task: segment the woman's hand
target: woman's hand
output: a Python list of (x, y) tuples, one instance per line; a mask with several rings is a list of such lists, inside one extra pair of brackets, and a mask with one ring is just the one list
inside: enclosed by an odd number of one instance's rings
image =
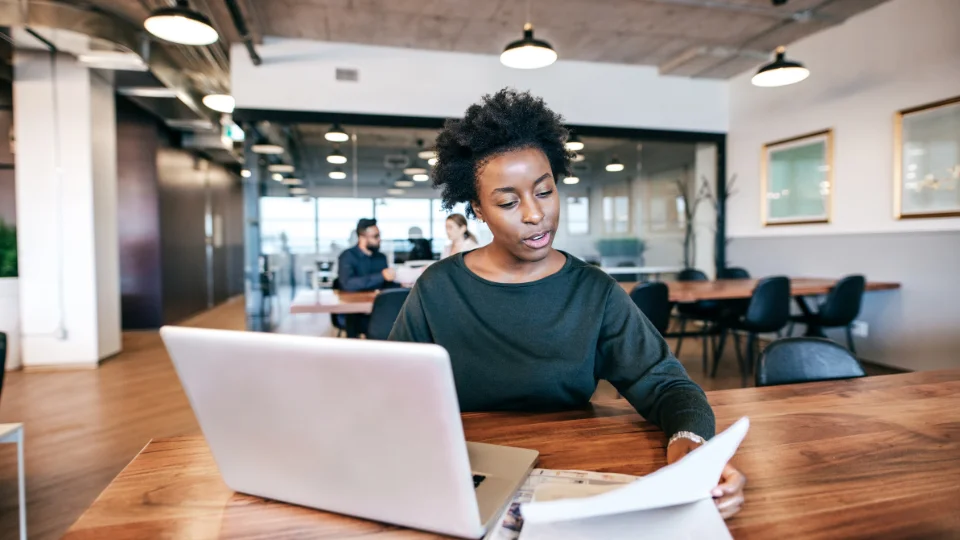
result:
[[(744, 475), (728, 463), (722, 472), (719, 485), (711, 491), (718, 509), (725, 520), (739, 512), (744, 502), (744, 496), (743, 491), (747, 480)], [(690, 452), (697, 448), (700, 444), (686, 438), (679, 438), (667, 447), (667, 463), (671, 464), (677, 461)]]

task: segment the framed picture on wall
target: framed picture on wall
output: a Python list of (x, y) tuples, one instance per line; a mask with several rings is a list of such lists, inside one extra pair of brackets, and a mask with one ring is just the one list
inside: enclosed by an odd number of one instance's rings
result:
[(831, 129), (764, 145), (761, 167), (761, 208), (763, 226), (791, 224), (826, 223), (831, 220), (833, 182), (833, 134)]
[(897, 218), (936, 217), (960, 216), (960, 96), (951, 99), (900, 111), (895, 116), (895, 162), (894, 166), (895, 182), (895, 214)]

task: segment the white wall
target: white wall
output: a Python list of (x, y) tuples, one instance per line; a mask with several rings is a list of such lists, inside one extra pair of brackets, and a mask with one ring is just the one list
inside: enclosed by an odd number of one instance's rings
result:
[[(728, 126), (727, 86), (725, 82), (660, 76), (655, 67), (562, 61), (544, 69), (528, 71), (505, 68), (494, 56), (276, 38), (266, 38), (258, 50), (263, 59), (263, 65), (253, 66), (245, 49), (239, 43), (231, 49), (232, 91), (240, 108), (335, 112), (436, 117), (461, 117), (468, 106), (485, 94), (510, 86), (542, 96), (549, 106), (565, 116), (567, 123), (579, 124), (715, 132), (725, 132)], [(359, 83), (339, 82), (335, 80), (335, 68), (359, 69)]]
[[(898, 110), (960, 95), (960, 0), (894, 0), (847, 20), (844, 24), (799, 41), (788, 48), (788, 57), (801, 61), (811, 70), (811, 76), (801, 83), (781, 88), (758, 88), (751, 85), (748, 72), (730, 82), (730, 128), (728, 142), (728, 174), (737, 174), (736, 193), (727, 203), (728, 236), (748, 236), (868, 233), (960, 229), (960, 218), (896, 220), (893, 216), (893, 117)], [(762, 145), (769, 142), (833, 127), (835, 139), (833, 220), (831, 224), (763, 227), (760, 221), (760, 184), (759, 171)]]
[[(65, 55), (57, 60), (56, 86), (52, 81), (49, 54), (17, 50), (14, 59), (14, 112), (15, 116), (18, 249), (23, 364), (27, 366), (50, 365), (94, 366), (99, 360), (119, 350), (120, 340), (115, 187), (116, 180), (115, 125), (112, 96), (104, 82), (92, 80), (92, 72)], [(62, 179), (58, 180), (57, 166), (62, 170)]]

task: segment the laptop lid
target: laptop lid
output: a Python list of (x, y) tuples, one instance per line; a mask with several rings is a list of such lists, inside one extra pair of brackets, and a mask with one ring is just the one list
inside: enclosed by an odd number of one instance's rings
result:
[(482, 530), (450, 363), (446, 350), (436, 345), (310, 337), (174, 327), (163, 327), (160, 332), (225, 483), (235, 491), (364, 518), (465, 537), (480, 537)]

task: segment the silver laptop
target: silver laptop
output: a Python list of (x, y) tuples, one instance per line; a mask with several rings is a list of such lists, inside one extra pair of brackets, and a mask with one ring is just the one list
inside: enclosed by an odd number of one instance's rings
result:
[(436, 345), (165, 327), (160, 332), (225, 483), (235, 491), (318, 509), (467, 538), (478, 538), (492, 526), (536, 462), (538, 451), (465, 442), (448, 352)]

